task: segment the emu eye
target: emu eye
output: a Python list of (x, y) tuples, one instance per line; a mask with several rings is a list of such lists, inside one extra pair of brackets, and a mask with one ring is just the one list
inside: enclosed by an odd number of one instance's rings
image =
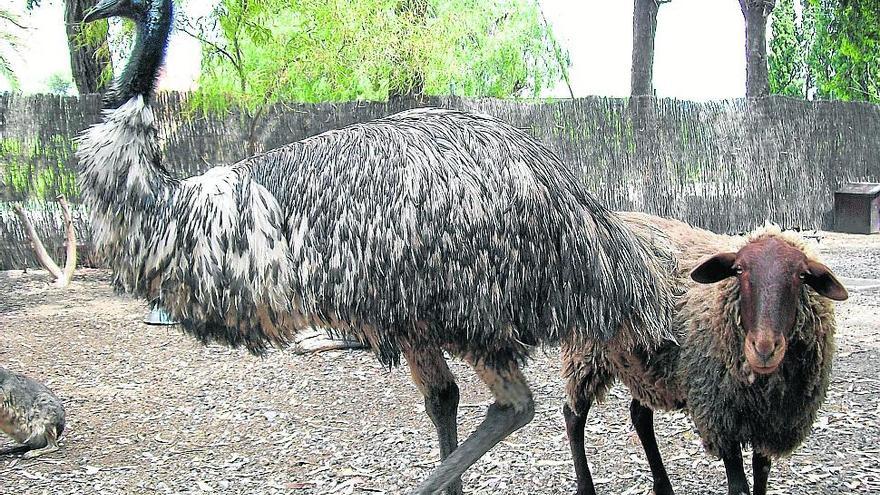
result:
[(799, 275), (799, 279), (803, 281), (806, 277), (806, 273), (800, 273)]
[(734, 270), (737, 275), (741, 275), (743, 273), (743, 269), (741, 266), (738, 266), (734, 267)]

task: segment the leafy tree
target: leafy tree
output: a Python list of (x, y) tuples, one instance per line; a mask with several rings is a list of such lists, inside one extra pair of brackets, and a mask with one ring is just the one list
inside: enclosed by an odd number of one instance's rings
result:
[[(102, 92), (112, 79), (113, 71), (110, 49), (108, 21), (104, 20), (87, 24), (82, 23), (85, 12), (95, 4), (97, 0), (63, 0), (65, 25), (67, 34), (73, 80), (79, 93), (85, 94)], [(26, 7), (30, 10), (40, 5), (42, 0), (27, 0)]]
[(799, 0), (801, 15), (797, 18), (792, 0), (780, 0), (779, 6), (773, 11), (772, 32), (769, 61), (771, 90), (775, 93), (822, 99), (856, 100), (880, 102), (880, 0)]
[(808, 0), (804, 10), (805, 23), (811, 28), (812, 39), (806, 56), (810, 74), (815, 84), (816, 98), (880, 102), (880, 0)]
[(12, 56), (18, 49), (19, 40), (18, 33), (26, 28), (19, 21), (17, 15), (5, 8), (0, 8), (0, 76), (6, 79), (10, 86), (15, 90), (18, 86), (18, 80), (13, 70), (11, 63)]
[(46, 84), (49, 92), (54, 94), (63, 95), (68, 95), (73, 88), (73, 84), (69, 76), (64, 75), (60, 73), (53, 73), (48, 79)]
[(769, 72), (769, 88), (771, 93), (803, 98), (807, 95), (805, 85), (806, 67), (805, 47), (807, 47), (803, 22), (797, 22), (794, 4), (794, 0), (779, 0), (771, 15), (771, 38), (769, 44), (768, 58)]
[(429, 95), (450, 94), (466, 96), (535, 96), (564, 76), (569, 63), (567, 54), (560, 48), (533, 0), (269, 0), (258, 2), (248, 0), (221, 0), (212, 15), (199, 20), (183, 19), (181, 28), (201, 41), (206, 55), (194, 101), (199, 109), (222, 112), (234, 104), (254, 113), (277, 101), (315, 102), (364, 99), (376, 101), (403, 94)]

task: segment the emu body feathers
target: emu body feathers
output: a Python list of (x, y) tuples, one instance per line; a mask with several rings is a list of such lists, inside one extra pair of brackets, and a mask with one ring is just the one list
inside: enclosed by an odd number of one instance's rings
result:
[(401, 342), (428, 343), (491, 360), (524, 359), (529, 346), (554, 342), (573, 331), (586, 338), (607, 338), (625, 321), (634, 320), (646, 331), (637, 337), (647, 346), (668, 337), (670, 298), (649, 247), (589, 196), (577, 179), (552, 153), (522, 132), (489, 117), (436, 109), (420, 109), (326, 133), (184, 180), (173, 179), (160, 165), (150, 107), (137, 96), (84, 134), (78, 154), (85, 197), (92, 207), (96, 238), (123, 289), (145, 297), (161, 296), (168, 309), (198, 338), (261, 351), (268, 345), (284, 345), (295, 330), (314, 324), (328, 325), (371, 344), (386, 364), (398, 361)]

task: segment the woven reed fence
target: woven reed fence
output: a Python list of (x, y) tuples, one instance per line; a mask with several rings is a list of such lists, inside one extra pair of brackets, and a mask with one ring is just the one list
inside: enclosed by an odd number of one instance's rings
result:
[[(166, 166), (181, 176), (197, 173), (215, 164), (230, 164), (256, 150), (265, 150), (348, 124), (372, 120), (410, 107), (430, 105), (488, 113), (526, 130), (558, 153), (566, 164), (580, 171), (590, 190), (612, 208), (644, 211), (676, 217), (716, 231), (741, 232), (769, 220), (794, 229), (830, 227), (833, 192), (843, 181), (880, 179), (880, 105), (843, 102), (809, 102), (778, 97), (699, 103), (668, 99), (636, 99), (591, 98), (536, 103), (506, 100), (443, 98), (419, 101), (369, 102), (308, 105), (279, 105), (255, 122), (238, 113), (209, 118), (189, 111), (184, 94), (161, 94), (155, 107)], [(0, 96), (0, 270), (35, 264), (22, 238), (21, 227), (4, 202), (27, 199), (50, 252), (59, 249), (63, 240), (60, 217), (52, 199), (61, 192), (76, 204), (73, 153), (77, 133), (101, 117), (97, 97), (65, 98), (50, 96)], [(80, 208), (76, 213), (77, 229), (86, 245), (90, 236), (85, 213)]]

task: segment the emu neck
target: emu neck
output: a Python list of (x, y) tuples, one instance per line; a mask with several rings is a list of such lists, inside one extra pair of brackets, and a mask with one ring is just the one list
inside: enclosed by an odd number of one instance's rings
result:
[(156, 2), (155, 6), (147, 14), (146, 19), (136, 22), (136, 37), (131, 55), (120, 77), (114, 84), (112, 89), (105, 97), (105, 108), (112, 109), (118, 108), (135, 96), (141, 95), (145, 102), (149, 101), (154, 91), (159, 70), (163, 61), (168, 38), (172, 23), (172, 1)]

